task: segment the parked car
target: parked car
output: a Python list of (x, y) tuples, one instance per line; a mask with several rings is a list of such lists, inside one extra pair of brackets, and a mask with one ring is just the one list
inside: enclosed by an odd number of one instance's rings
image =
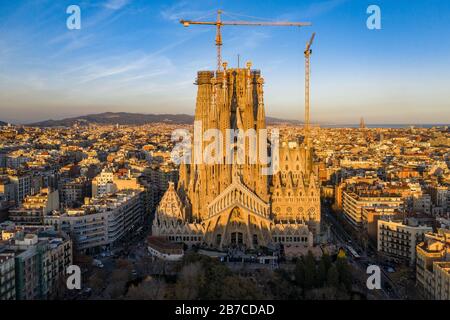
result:
[(92, 265), (98, 267), (98, 268), (102, 268), (104, 267), (103, 263), (99, 260), (98, 259), (94, 259), (92, 263)]

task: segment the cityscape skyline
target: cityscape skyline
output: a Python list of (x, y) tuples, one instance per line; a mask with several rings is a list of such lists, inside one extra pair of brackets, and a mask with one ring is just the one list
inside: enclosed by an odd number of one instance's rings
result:
[(450, 22), (444, 15), (450, 2), (435, 0), (432, 5), (403, 0), (377, 2), (341, 0), (244, 2), (235, 0), (197, 1), (81, 0), (77, 3), (44, 0), (8, 2), (0, 0), (0, 199), (0, 301), (61, 300), (67, 301), (148, 300), (151, 311), (178, 317), (187, 316), (262, 315), (283, 319), (298, 313), (298, 305), (314, 300), (397, 301), (450, 300), (450, 111), (447, 94), (450, 40), (444, 34)]
[[(213, 20), (215, 9), (223, 7), (225, 20), (256, 20), (254, 16), (287, 21), (311, 21), (313, 26), (299, 29), (255, 28), (229, 28), (223, 31), (223, 56), (231, 66), (236, 66), (238, 53), (242, 62), (252, 60), (254, 67), (265, 71), (266, 112), (270, 116), (285, 119), (303, 120), (303, 48), (311, 33), (318, 32), (312, 59), (312, 122), (336, 124), (357, 123), (361, 116), (370, 124), (445, 124), (450, 122), (450, 111), (446, 97), (448, 61), (445, 54), (450, 45), (444, 33), (449, 24), (444, 15), (449, 5), (446, 1), (433, 1), (433, 6), (417, 2), (413, 8), (405, 1), (398, 1), (393, 5), (386, 1), (378, 1), (382, 15), (382, 30), (370, 30), (366, 28), (368, 1), (306, 1), (300, 4), (288, 1), (279, 6), (270, 1), (258, 6), (236, 1), (219, 2), (213, 6), (203, 1), (189, 3), (185, 1), (166, 2), (114, 0), (92, 2), (80, 1), (82, 21), (81, 30), (67, 30), (66, 25), (68, 0), (55, 3), (47, 1), (2, 3), (0, 31), (0, 64), (3, 70), (0, 80), (0, 120), (15, 123), (26, 123), (110, 111), (122, 111), (151, 114), (192, 114), (196, 88), (193, 84), (196, 70), (215, 68), (214, 30), (210, 28), (184, 28), (178, 23), (179, 18)], [(249, 17), (228, 12), (239, 12), (253, 15)]]

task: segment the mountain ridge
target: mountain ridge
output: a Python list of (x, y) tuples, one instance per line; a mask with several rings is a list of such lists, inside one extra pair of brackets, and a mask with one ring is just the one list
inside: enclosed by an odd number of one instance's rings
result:
[[(45, 127), (67, 126), (71, 126), (77, 123), (80, 124), (86, 123), (87, 124), (91, 123), (98, 124), (140, 125), (155, 123), (191, 124), (194, 122), (194, 116), (186, 114), (148, 114), (124, 112), (102, 112), (104, 113), (91, 114), (57, 120), (52, 119), (26, 124), (26, 126)], [(266, 122), (270, 124), (279, 123), (301, 124), (301, 121), (280, 119), (272, 117), (266, 117)]]

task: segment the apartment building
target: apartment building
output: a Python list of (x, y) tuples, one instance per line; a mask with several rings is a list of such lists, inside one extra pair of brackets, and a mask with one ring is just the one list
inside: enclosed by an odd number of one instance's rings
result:
[(142, 226), (144, 217), (143, 200), (144, 199), (142, 190), (123, 190), (107, 197), (95, 198), (90, 199), (90, 202), (77, 209), (69, 209), (59, 217), (59, 225), (62, 230), (70, 234), (74, 242), (75, 249), (79, 251), (89, 253), (113, 247), (125, 236)]
[(66, 268), (72, 264), (72, 242), (66, 234), (49, 230), (35, 230), (31, 233), (24, 231), (16, 233), (14, 237), (7, 245), (2, 248), (1, 254), (9, 254), (14, 258), (15, 298), (18, 300), (24, 300), (47, 299), (54, 298), (60, 292), (64, 290), (61, 284), (65, 278)]
[(19, 152), (18, 154), (17, 151), (11, 153), (6, 156), (6, 167), (10, 168), (17, 169), (31, 160), (31, 158), (23, 155)]
[(159, 165), (153, 165), (145, 169), (142, 176), (139, 178), (140, 184), (144, 186), (146, 190), (147, 196), (147, 203), (150, 213), (153, 213), (155, 210), (162, 197), (168, 188), (169, 182), (173, 182), (176, 186), (179, 178), (178, 170), (171, 165)]
[(444, 300), (450, 300), (450, 229), (439, 229), (437, 233), (429, 233), (425, 234), (425, 240), (416, 246), (416, 253), (417, 257), (416, 264), (416, 280), (418, 288), (421, 290), (425, 298), (429, 299)]
[(417, 219), (409, 218), (402, 220), (383, 217), (378, 220), (378, 229), (377, 246), (378, 254), (386, 260), (398, 263), (403, 262), (412, 266), (415, 264), (416, 254), (416, 245), (423, 240), (424, 233), (432, 232), (432, 227), (424, 225), (419, 225)]
[(27, 195), (31, 195), (32, 191), (31, 184), (32, 186), (32, 178), (30, 174), (24, 173), (25, 174), (10, 175), (9, 178), (11, 182), (14, 186), (14, 190), (15, 198), (16, 205), (20, 205), (22, 201)]
[(361, 228), (367, 220), (367, 216), (364, 215), (363, 208), (378, 207), (382, 207), (394, 209), (400, 209), (403, 204), (403, 200), (399, 197), (392, 196), (386, 195), (379, 195), (375, 196), (371, 195), (359, 194), (349, 191), (343, 191), (342, 196), (342, 206), (345, 219), (349, 222), (350, 225), (357, 229)]
[(71, 208), (76, 207), (83, 204), (84, 198), (90, 195), (90, 183), (85, 179), (79, 178), (74, 180), (63, 181), (60, 185), (59, 190), (60, 188), (60, 201), (61, 207), (66, 207)]
[(14, 300), (16, 296), (15, 287), (15, 261), (13, 253), (0, 253), (0, 300)]
[(44, 223), (45, 216), (51, 213), (52, 211), (59, 210), (59, 195), (58, 190), (53, 190), (46, 188), (41, 190), (41, 192), (35, 195), (31, 196), (26, 196), (21, 206), (17, 209), (10, 210), (9, 215), (9, 219), (15, 223), (21, 225), (43, 225)]
[(101, 173), (94, 178), (92, 182), (92, 197), (99, 197), (107, 195), (112, 194), (118, 191), (130, 189), (140, 189), (136, 178), (132, 177), (129, 171), (125, 174), (114, 173), (107, 169), (103, 169)]
[(434, 186), (430, 187), (430, 193), (431, 199), (434, 209), (440, 209), (441, 214), (445, 213), (450, 212), (449, 204), (450, 200), (450, 191), (448, 187), (446, 186)]
[(1, 177), (0, 178), (0, 198), (7, 202), (14, 201), (15, 201), (16, 197), (15, 196), (15, 187), (8, 177), (9, 176), (3, 176)]
[(388, 218), (397, 219), (403, 217), (405, 214), (397, 209), (386, 206), (379, 206), (377, 207), (365, 207), (362, 209), (362, 213), (366, 220), (364, 224), (364, 231), (367, 232), (368, 240), (370, 240), (375, 247), (378, 241), (378, 221), (382, 218)]
[(419, 213), (430, 214), (432, 206), (431, 205), (432, 201), (431, 200), (431, 195), (426, 193), (421, 193), (423, 194), (414, 195), (412, 199), (412, 203), (413, 207), (412, 210), (417, 213)]

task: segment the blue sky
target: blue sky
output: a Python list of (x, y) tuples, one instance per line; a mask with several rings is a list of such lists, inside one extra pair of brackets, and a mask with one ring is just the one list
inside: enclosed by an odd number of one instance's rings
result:
[[(57, 0), (0, 0), (0, 120), (24, 123), (51, 118), (55, 119), (105, 111), (121, 111), (151, 113), (194, 113), (196, 88), (193, 84), (197, 70), (215, 68), (214, 28), (202, 26), (182, 27), (178, 22), (179, 18), (213, 20), (218, 7), (224, 10), (223, 20), (251, 20), (310, 21), (314, 26), (301, 28), (257, 27), (225, 27), (223, 34), (223, 58), (235, 67), (239, 53), (242, 61), (252, 60), (254, 68), (261, 69), (265, 80), (266, 114), (277, 117), (302, 119), (304, 103), (304, 46), (313, 31), (317, 32), (311, 60), (311, 102), (313, 123), (357, 123), (362, 116), (367, 123), (450, 123), (450, 0), (390, 0), (386, 1), (344, 0), (259, 0), (184, 1), (120, 0)], [(73, 3), (81, 7), (81, 30), (68, 30), (66, 26), (66, 8)], [(377, 4), (381, 9), (382, 30), (366, 29), (367, 6)]]

